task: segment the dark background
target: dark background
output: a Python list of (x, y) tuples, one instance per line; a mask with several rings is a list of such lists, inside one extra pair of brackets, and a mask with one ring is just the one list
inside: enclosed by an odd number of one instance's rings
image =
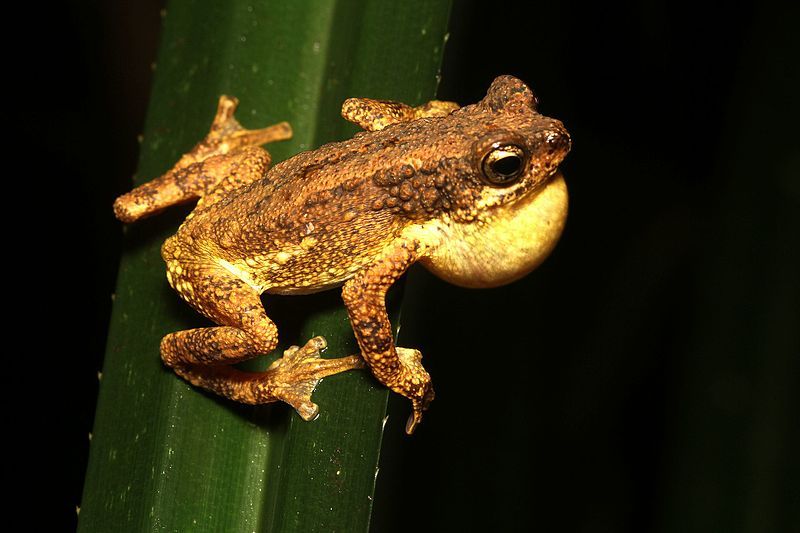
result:
[[(542, 112), (565, 121), (575, 145), (564, 167), (571, 193), (571, 214), (563, 239), (550, 259), (526, 280), (492, 291), (469, 291), (445, 285), (418, 268), (411, 272), (401, 335), (402, 344), (422, 348), (438, 396), (422, 427), (412, 439), (400, 435), (409, 406), (392, 397), (375, 504), (374, 531), (398, 531), (421, 523), (423, 529), (612, 531), (788, 531), (800, 524), (798, 398), (800, 342), (800, 144), (798, 140), (798, 12), (786, 2), (744, 2), (717, 8), (698, 2), (630, 2), (613, 5), (495, 3), (455, 2), (439, 97), (469, 103), (481, 98), (494, 75), (511, 73), (527, 81), (540, 97)], [(57, 289), (53, 312), (64, 329), (41, 335), (55, 344), (36, 363), (54, 378), (56, 395), (47, 409), (54, 468), (66, 467), (63, 486), (50, 485), (65, 523), (74, 523), (74, 506), (79, 504), (94, 406), (122, 234), (109, 208), (114, 197), (127, 189), (135, 169), (163, 1), (69, 2), (49, 6), (37, 27), (49, 51), (15, 72), (26, 83), (23, 158), (46, 166), (47, 184), (30, 181), (53, 238), (33, 259), (58, 256), (57, 267), (42, 259), (40, 266), (52, 282), (34, 295)], [(475, 397), (473, 387), (483, 379), (499, 384), (491, 397)]]

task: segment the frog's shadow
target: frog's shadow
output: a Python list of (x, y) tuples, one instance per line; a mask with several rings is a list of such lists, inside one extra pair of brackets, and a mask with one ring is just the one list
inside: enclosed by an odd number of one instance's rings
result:
[(194, 208), (194, 203), (177, 206), (173, 206), (163, 211), (133, 223), (125, 225), (123, 231), (125, 236), (124, 243), (124, 252), (136, 254), (142, 253), (144, 249), (151, 248), (155, 242), (160, 247), (166, 239), (177, 231), (180, 225)]

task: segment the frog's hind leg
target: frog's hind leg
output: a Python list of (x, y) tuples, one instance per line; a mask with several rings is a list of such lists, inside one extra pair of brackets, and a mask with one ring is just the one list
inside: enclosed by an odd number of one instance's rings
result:
[(233, 116), (238, 103), (237, 99), (222, 95), (219, 101), (217, 112), (207, 136), (185, 155), (165, 174), (116, 199), (114, 206), (116, 217), (124, 222), (132, 222), (156, 213), (170, 206), (209, 196), (206, 206), (230, 191), (263, 176), (271, 161), (269, 153), (258, 146), (267, 143), (291, 138), (292, 132), (288, 123), (283, 122), (261, 129), (245, 130)]
[(257, 292), (250, 286), (221, 269), (209, 271), (200, 276), (193, 276), (193, 281), (174, 275), (175, 269), (171, 268), (170, 282), (189, 303), (220, 325), (176, 332), (165, 336), (161, 343), (161, 355), (165, 364), (191, 383), (233, 400), (249, 404), (260, 404), (278, 401), (283, 401), (293, 406), (304, 420), (314, 419), (318, 412), (318, 406), (311, 401), (311, 394), (321, 378), (355, 368), (363, 367), (363, 360), (357, 356), (329, 359), (320, 358), (320, 353), (327, 345), (322, 337), (314, 337), (302, 347), (292, 346), (264, 372), (244, 372), (229, 365), (271, 352), (278, 344), (277, 330), (273, 322), (267, 317)]

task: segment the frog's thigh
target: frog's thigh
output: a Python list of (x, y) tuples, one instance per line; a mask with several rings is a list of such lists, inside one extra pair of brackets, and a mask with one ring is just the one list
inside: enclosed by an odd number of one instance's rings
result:
[[(278, 335), (276, 326), (266, 315), (257, 292), (243, 281), (236, 278), (225, 269), (213, 267), (199, 268), (181, 264), (172, 259), (168, 263), (168, 278), (171, 284), (185, 300), (200, 312), (220, 326), (181, 331), (167, 335), (161, 342), (161, 353), (163, 361), (178, 373), (198, 385), (204, 386), (202, 366), (236, 363), (273, 350), (278, 345)], [(192, 276), (185, 275), (191, 271)]]
[(161, 357), (176, 373), (190, 382), (232, 400), (253, 404), (283, 401), (293, 406), (303, 418), (310, 419), (317, 415), (318, 408), (311, 400), (311, 394), (320, 378), (364, 365), (356, 356), (336, 359), (320, 359), (320, 351), (326, 344), (320, 336), (312, 339), (302, 348), (292, 347), (265, 372), (243, 372), (228, 365), (272, 351), (277, 345), (278, 338), (276, 326), (266, 315), (258, 293), (248, 285), (224, 270), (211, 267), (189, 280), (173, 273), (170, 278), (173, 285), (184, 298), (197, 309), (220, 325), (216, 327), (202, 328), (176, 332), (165, 336), (161, 343)]
[(270, 163), (270, 157), (267, 151), (259, 147), (247, 147), (228, 154), (211, 156), (201, 161), (189, 164), (184, 167), (171, 170), (162, 176), (144, 184), (118, 198), (114, 204), (115, 213), (120, 220), (131, 222), (152, 214), (171, 206), (202, 198), (200, 205), (208, 206), (232, 190), (262, 177), (266, 172)]
[(114, 204), (115, 215), (124, 222), (132, 222), (174, 205), (205, 197), (210, 193), (230, 190), (256, 179), (263, 175), (270, 163), (270, 155), (259, 145), (290, 138), (292, 134), (289, 124), (284, 122), (260, 129), (250, 130), (243, 128), (233, 116), (239, 102), (234, 97), (221, 96), (216, 115), (209, 132), (191, 151), (183, 155), (167, 173), (118, 198)]
[(262, 178), (266, 173), (271, 162), (271, 158), (268, 152), (262, 148), (255, 146), (251, 146), (236, 151), (230, 154), (207, 159), (203, 164), (203, 172), (198, 178), (210, 180), (204, 186), (202, 194), (195, 210), (192, 215), (196, 214), (200, 209), (208, 207), (229, 194), (234, 190)]

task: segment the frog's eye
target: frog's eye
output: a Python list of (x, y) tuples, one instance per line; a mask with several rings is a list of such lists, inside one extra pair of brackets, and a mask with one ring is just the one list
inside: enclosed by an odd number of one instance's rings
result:
[(487, 181), (491, 184), (501, 186), (509, 185), (517, 180), (523, 173), (525, 165), (525, 152), (519, 146), (512, 144), (505, 144), (501, 145), (493, 145), (491, 149), (484, 157), (481, 164), (481, 170)]

